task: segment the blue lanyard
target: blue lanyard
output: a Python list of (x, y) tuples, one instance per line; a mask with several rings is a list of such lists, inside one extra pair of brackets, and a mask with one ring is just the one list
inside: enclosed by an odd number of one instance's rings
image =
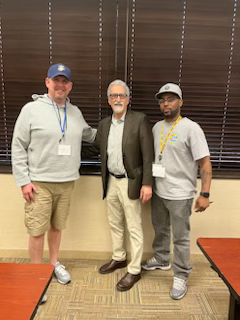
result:
[(64, 120), (63, 125), (62, 127), (61, 118), (58, 105), (57, 104), (58, 115), (55, 108), (54, 109), (56, 113), (59, 123), (63, 136), (65, 135), (66, 121), (66, 103), (64, 106)]
[(67, 116), (66, 109), (66, 104), (65, 102), (64, 109), (64, 116), (63, 127), (62, 124), (61, 118), (58, 105), (56, 104), (58, 112), (59, 113), (57, 113), (54, 103), (51, 99), (49, 96), (49, 98), (52, 102), (53, 107), (55, 111), (57, 118), (59, 122), (60, 128), (63, 135), (62, 138), (65, 134), (65, 130), (67, 127), (66, 120)]

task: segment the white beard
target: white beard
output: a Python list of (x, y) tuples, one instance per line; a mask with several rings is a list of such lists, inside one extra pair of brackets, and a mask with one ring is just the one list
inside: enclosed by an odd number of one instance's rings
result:
[(124, 106), (122, 105), (116, 104), (118, 105), (114, 105), (114, 113), (119, 114), (123, 112), (124, 108)]

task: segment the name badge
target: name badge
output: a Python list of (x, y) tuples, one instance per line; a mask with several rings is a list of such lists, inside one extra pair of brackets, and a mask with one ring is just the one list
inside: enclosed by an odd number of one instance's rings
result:
[(164, 167), (160, 164), (153, 164), (152, 167), (152, 173), (153, 177), (156, 177), (165, 178), (165, 167)]
[(69, 155), (67, 156), (71, 155), (71, 145), (58, 145), (58, 155)]

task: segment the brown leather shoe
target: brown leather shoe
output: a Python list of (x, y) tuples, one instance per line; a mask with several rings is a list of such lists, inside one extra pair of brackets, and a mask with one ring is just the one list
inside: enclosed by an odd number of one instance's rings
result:
[(106, 264), (104, 264), (104, 265), (100, 267), (99, 272), (99, 273), (104, 274), (106, 274), (111, 273), (117, 269), (126, 267), (127, 265), (127, 260), (121, 261), (112, 260)]
[(133, 286), (137, 281), (141, 279), (141, 274), (133, 275), (129, 273), (127, 273), (117, 284), (116, 288), (120, 291), (126, 291), (132, 288)]

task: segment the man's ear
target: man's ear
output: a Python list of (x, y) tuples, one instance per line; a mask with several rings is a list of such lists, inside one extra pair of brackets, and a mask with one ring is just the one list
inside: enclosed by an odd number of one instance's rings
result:
[(50, 79), (46, 77), (45, 80), (45, 84), (48, 89), (49, 80)]
[(70, 92), (72, 90), (73, 86), (73, 82), (70, 82), (71, 86)]
[(180, 107), (182, 107), (183, 103), (183, 99), (181, 99), (180, 102)]

